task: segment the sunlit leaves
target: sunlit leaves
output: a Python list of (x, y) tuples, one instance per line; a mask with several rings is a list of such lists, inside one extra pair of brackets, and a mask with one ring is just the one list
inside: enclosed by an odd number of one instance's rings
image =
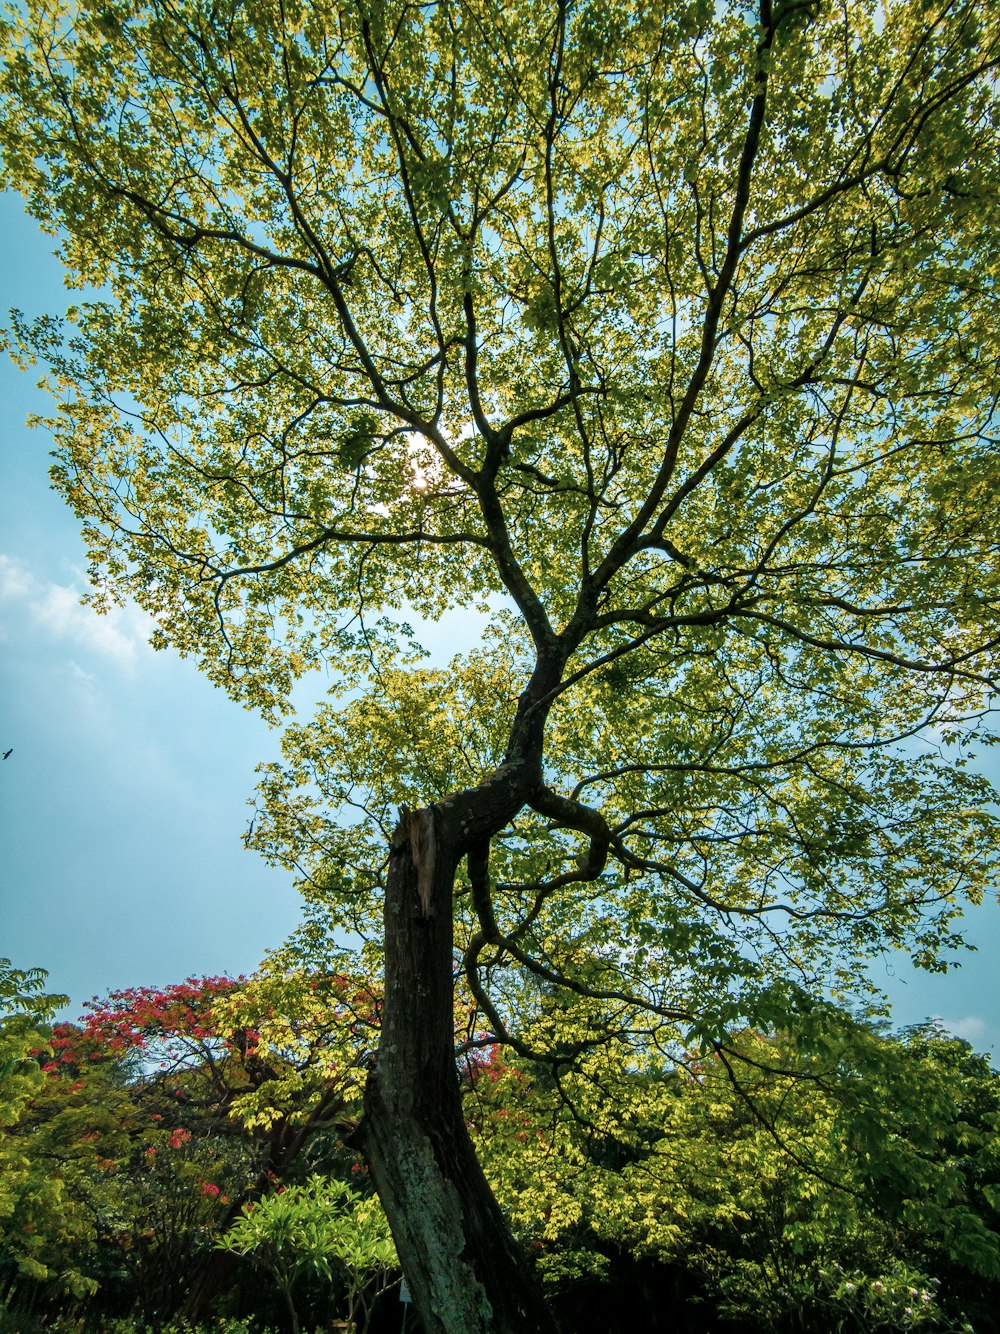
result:
[[(1000, 587), (993, 497), (997, 489), (998, 15), (970, 0), (782, 6), (474, 4), (352, 6), (118, 1), (93, 13), (32, 0), (4, 28), (4, 177), (59, 236), (72, 283), (91, 284), (66, 327), (12, 321), (14, 353), (47, 362), (58, 397), (56, 482), (84, 522), (100, 598), (135, 598), (156, 618), (155, 642), (196, 656), (211, 678), (272, 718), (287, 710), (297, 677), (326, 666), (335, 700), (286, 732), (284, 762), (265, 767), (251, 843), (298, 875), (309, 904), (298, 961), (357, 944), (361, 959), (333, 975), (377, 978), (387, 843), (398, 812), (517, 782), (518, 801), (488, 831), (488, 856), (458, 872), (455, 947), (483, 1021), (529, 1053), (592, 1053), (637, 1041), (710, 1044), (726, 1032), (806, 1008), (812, 991), (856, 988), (861, 965), (887, 946), (939, 968), (956, 945), (955, 914), (993, 884), (997, 827), (985, 785), (952, 760), (993, 701)], [(429, 670), (403, 622), (473, 607), (489, 626), (482, 645)]]
[(648, 1052), (620, 1067), (605, 1053), (554, 1073), (512, 1065), (496, 1055), (477, 1074), (466, 1100), (481, 1152), (500, 1194), (548, 1280), (556, 1285), (604, 1265), (617, 1247), (671, 1261), (701, 1285), (712, 1309), (762, 1329), (795, 1320), (807, 1328), (828, 1328), (845, 1319), (867, 1320), (866, 1328), (960, 1328), (965, 1311), (975, 1318), (982, 1284), (996, 1279), (998, 1218), (990, 1184), (996, 1176), (997, 1075), (964, 1044), (928, 1026), (888, 1039), (820, 1005), (789, 1036), (742, 1032), (730, 1046), (673, 1064)]
[(292, 1288), (297, 1274), (311, 1273), (330, 1282), (340, 1280), (346, 1291), (348, 1321), (364, 1334), (374, 1298), (389, 1285), (389, 1274), (398, 1263), (386, 1220), (376, 1199), (365, 1198), (341, 1181), (313, 1176), (301, 1185), (292, 1186), (245, 1207), (218, 1243), (219, 1247), (250, 1259), (271, 1271), (293, 1312)]

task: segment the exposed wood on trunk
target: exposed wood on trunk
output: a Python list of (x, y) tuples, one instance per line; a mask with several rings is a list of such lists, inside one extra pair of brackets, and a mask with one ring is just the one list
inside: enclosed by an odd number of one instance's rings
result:
[(400, 816), (401, 824), (408, 829), (411, 855), (417, 874), (417, 891), (422, 910), (425, 916), (431, 913), (436, 850), (435, 833), (435, 820), (433, 808), (424, 808), (414, 811), (403, 809)]

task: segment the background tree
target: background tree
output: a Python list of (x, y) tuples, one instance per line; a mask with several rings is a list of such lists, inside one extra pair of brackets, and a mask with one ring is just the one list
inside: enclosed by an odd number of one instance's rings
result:
[[(360, 1000), (342, 977), (287, 975), (279, 979), (191, 978), (168, 987), (131, 987), (88, 1002), (80, 1024), (37, 1025), (65, 997), (34, 997), (35, 1022), (22, 1035), (21, 1095), (7, 1127), (10, 1199), (0, 1222), (0, 1271), (11, 1307), (24, 1319), (35, 1313), (53, 1316), (86, 1297), (86, 1311), (97, 1322), (130, 1312), (158, 1323), (181, 1310), (196, 1315), (210, 1300), (247, 1287), (246, 1274), (214, 1246), (247, 1203), (319, 1166), (347, 1175), (354, 1158), (340, 1147), (340, 1137), (356, 1124), (361, 1109), (349, 1114), (356, 1067), (363, 1058)], [(0, 1095), (9, 1094), (18, 1080), (0, 1080)], [(372, 1000), (368, 992), (364, 1019), (371, 1024)]]
[(193, 978), (164, 988), (140, 987), (117, 990), (86, 1004), (81, 1034), (100, 1051), (131, 1058), (133, 1087), (153, 1115), (192, 1119), (215, 1134), (236, 1133), (238, 1125), (257, 1133), (262, 1145), (262, 1175), (284, 1178), (312, 1133), (333, 1123), (346, 1134), (359, 1117), (359, 1072), (374, 1041), (378, 1004), (370, 989), (350, 984), (344, 975), (287, 971), (280, 974), (263, 972), (250, 978)]
[[(465, 1118), (491, 1182), (567, 1328), (620, 1334), (674, 1309), (688, 1334), (719, 1329), (826, 1334), (835, 1329), (993, 1330), (998, 1288), (1000, 1082), (984, 1057), (930, 1027), (889, 1038), (830, 1007), (818, 1006), (786, 1034), (740, 1034), (740, 1067), (725, 1050), (674, 1062), (662, 1053), (606, 1044), (562, 1068), (526, 1063), (458, 1028)], [(377, 1203), (345, 1185), (367, 1183), (336, 1148), (337, 1124), (314, 1128), (287, 1169), (289, 1187), (260, 1196), (265, 1105), (254, 1090), (249, 1132), (241, 1129), (236, 1061), (226, 1077), (235, 1120), (225, 1121), (198, 1086), (210, 1087), (224, 1061), (227, 1026), (259, 982), (210, 979), (160, 989), (135, 988), (89, 1004), (84, 1025), (36, 1026), (21, 1070), (33, 1086), (7, 1131), (7, 1160), (31, 1166), (30, 1179), (11, 1174), (16, 1206), (0, 1220), (0, 1314), (7, 1308), (18, 1328), (55, 1326), (68, 1315), (76, 1328), (108, 1330), (117, 1318), (162, 1321), (179, 1308), (209, 1245), (234, 1263), (215, 1278), (215, 1310), (281, 1323), (268, 1288), (234, 1258), (243, 1254), (273, 1267), (304, 1312), (343, 1302), (350, 1319), (368, 1320), (394, 1259)], [(239, 1033), (261, 1022), (259, 1049), (274, 1066), (292, 1028), (303, 1045), (311, 1023), (323, 1034), (335, 1009), (330, 996), (371, 995), (338, 979), (316, 979), (316, 988), (293, 976), (260, 984), (269, 1004), (244, 1008)], [(324, 1061), (302, 1071), (301, 1108), (293, 1110), (292, 1074), (282, 1074), (271, 1118), (308, 1125)], [(193, 1053), (213, 1042), (216, 1069), (201, 1070)], [(325, 1055), (359, 1038), (349, 1027), (346, 1039), (325, 1042)]]
[[(889, 1037), (832, 1009), (783, 1035), (744, 1034), (738, 1070), (723, 1052), (674, 1064), (653, 1059), (616, 1070), (606, 1058), (547, 1084), (496, 1051), (477, 1074), (469, 1104), (477, 1145), (500, 1197), (567, 1317), (567, 1327), (624, 1330), (643, 1325), (662, 1303), (628, 1295), (643, 1282), (673, 1298), (692, 1328), (767, 1332), (848, 1329), (995, 1329), (998, 1284), (1000, 1076), (964, 1043), (927, 1026)], [(632, 1082), (632, 1093), (619, 1093), (619, 1082)]]
[[(368, 983), (352, 983), (345, 974), (330, 972), (331, 954), (326, 955), (324, 970), (304, 971), (300, 961), (266, 969), (213, 997), (207, 1038), (223, 1059), (195, 1065), (193, 1085), (206, 1084), (216, 1113), (239, 1138), (249, 1134), (257, 1149), (257, 1176), (232, 1198), (221, 1232), (241, 1218), (243, 1205), (266, 1197), (277, 1184), (299, 1179), (320, 1165), (346, 1173), (355, 1156), (343, 1148), (343, 1139), (355, 1131), (360, 1117), (364, 1075), (377, 1035), (379, 1000)], [(219, 1292), (233, 1283), (232, 1251), (212, 1250), (191, 1284), (184, 1311), (195, 1320)]]
[[(234, 1194), (241, 1194), (259, 1171), (253, 1142), (209, 1119), (197, 1105), (186, 1105), (176, 1069), (166, 1088), (144, 1067), (136, 1049), (119, 1036), (124, 1018), (117, 994), (118, 1032), (107, 1033), (95, 1021), (99, 1007), (93, 1002), (87, 1025), (57, 1024), (45, 1035), (46, 1046), (37, 1049), (38, 1085), (7, 1133), (43, 1185), (41, 1199), (52, 1196), (56, 1207), (43, 1211), (34, 1195), (23, 1201), (0, 1245), (3, 1268), (17, 1261), (23, 1276), (7, 1293), (8, 1302), (21, 1316), (66, 1314), (67, 1298), (100, 1298), (92, 1307), (105, 1318), (133, 1310), (142, 1317), (161, 1322), (178, 1307), (201, 1256), (208, 1250)], [(29, 1243), (35, 1263), (29, 1268), (18, 1257)]]
[[(385, 966), (381, 1038), (359, 1134), (428, 1334), (544, 1330), (550, 1321), (473, 1154), (454, 1073), (454, 967), (496, 1039), (560, 1072), (606, 1045), (728, 1051), (733, 1033), (787, 1022), (817, 988), (850, 989), (872, 953), (898, 945), (932, 968), (955, 942), (954, 917), (989, 881), (996, 835), (987, 786), (938, 749), (976, 734), (990, 695), (997, 633), (996, 447), (999, 13), (969, 0), (800, 4), (442, 2), (432, 5), (112, 0), (94, 7), (26, 0), (4, 25), (3, 178), (55, 232), (73, 282), (93, 287), (65, 334), (55, 322), (12, 323), (16, 355), (46, 359), (58, 398), (56, 480), (84, 522), (100, 604), (132, 597), (156, 616), (155, 642), (193, 655), (234, 697), (277, 716), (302, 670), (330, 661), (345, 702), (292, 740), (287, 774), (271, 774), (265, 847), (303, 870), (336, 925), (357, 933)], [(474, 607), (491, 625), (482, 645), (441, 673), (415, 667), (402, 618)], [(347, 829), (295, 785), (312, 770), (355, 827)]]
[(0, 958), (0, 1131), (0, 1279), (6, 1300), (19, 1283), (52, 1279), (66, 1291), (79, 1296), (89, 1289), (87, 1278), (69, 1257), (50, 1274), (50, 1237), (54, 1234), (64, 1241), (74, 1235), (73, 1221), (65, 1218), (66, 1208), (61, 1181), (52, 1175), (48, 1164), (30, 1152), (15, 1130), (26, 1109), (47, 1083), (45, 1066), (54, 1069), (54, 1052), (48, 1041), (50, 1021), (68, 997), (44, 992), (47, 973), (41, 969), (16, 969), (8, 958)]

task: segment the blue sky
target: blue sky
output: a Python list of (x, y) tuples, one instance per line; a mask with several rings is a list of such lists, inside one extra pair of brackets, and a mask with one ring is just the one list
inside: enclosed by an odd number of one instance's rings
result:
[[(231, 703), (188, 663), (146, 647), (144, 617), (137, 609), (99, 617), (78, 602), (86, 586), (83, 551), (74, 517), (47, 484), (49, 439), (23, 425), (28, 412), (48, 409), (30, 374), (19, 373), (4, 357), (0, 371), (0, 749), (14, 752), (0, 767), (0, 949), (19, 966), (48, 968), (50, 988), (69, 993), (74, 1004), (114, 986), (175, 981), (193, 973), (250, 970), (296, 923), (299, 903), (286, 877), (244, 851), (241, 840), (256, 762), (276, 754), (278, 737), (259, 720)], [(25, 216), (16, 196), (0, 196), (0, 307), (59, 311), (69, 300), (50, 241)]]
[[(146, 647), (144, 616), (134, 609), (99, 617), (78, 602), (86, 587), (84, 555), (75, 520), (47, 483), (49, 440), (23, 423), (31, 411), (48, 411), (48, 399), (4, 357), (0, 361), (0, 753), (13, 746), (13, 754), (0, 764), (0, 952), (20, 967), (47, 968), (50, 988), (70, 994), (73, 1014), (84, 999), (116, 987), (166, 984), (193, 974), (248, 972), (296, 926), (300, 906), (286, 874), (268, 867), (242, 845), (257, 762), (278, 756), (279, 735), (213, 687), (190, 663)], [(981, 1050), (1000, 1050), (1000, 909), (995, 902), (969, 914), (966, 933), (979, 949), (944, 977), (916, 973), (900, 955), (875, 969), (876, 980), (890, 992), (899, 1024), (937, 1016)], [(52, 246), (10, 194), (0, 196), (0, 313), (15, 305), (29, 313), (58, 312), (69, 302)], [(434, 628), (431, 647), (441, 659), (460, 648), (457, 616)]]

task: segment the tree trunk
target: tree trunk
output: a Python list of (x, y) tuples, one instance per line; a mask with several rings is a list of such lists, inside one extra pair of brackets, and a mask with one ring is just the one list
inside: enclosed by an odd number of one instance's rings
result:
[(437, 806), (414, 812), (403, 811), (392, 842), (385, 905), (385, 993), (378, 1061), (367, 1082), (364, 1119), (358, 1136), (391, 1227), (400, 1260), (426, 1334), (553, 1334), (556, 1328), (541, 1293), (482, 1172), (464, 1121), (454, 1053), (452, 885), (462, 851), (459, 797)]
[[(221, 1292), (233, 1286), (239, 1271), (240, 1259), (234, 1252), (212, 1249), (194, 1270), (191, 1287), (179, 1309), (178, 1314), (193, 1323), (199, 1322), (203, 1317), (211, 1301)], [(219, 1230), (223, 1236), (228, 1225), (228, 1219)]]
[(289, 1313), (292, 1334), (301, 1334), (301, 1328), (297, 1310), (292, 1299), (292, 1282), (290, 1278), (283, 1280), (279, 1279), (279, 1287)]

